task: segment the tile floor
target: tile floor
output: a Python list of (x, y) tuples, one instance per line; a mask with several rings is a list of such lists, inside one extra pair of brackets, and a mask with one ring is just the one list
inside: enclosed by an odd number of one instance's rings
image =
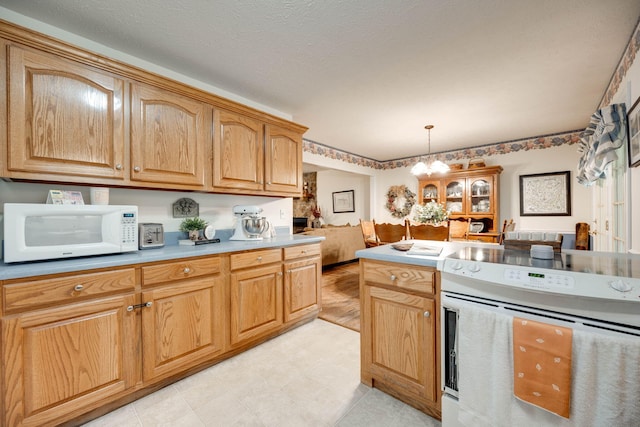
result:
[(312, 427), (331, 426), (349, 427), (356, 426), (403, 426), (440, 426), (440, 422), (384, 393), (361, 384), (359, 380), (359, 333), (318, 319), (237, 356), (182, 380), (86, 424), (91, 427), (104, 426), (122, 427), (129, 426), (278, 426)]

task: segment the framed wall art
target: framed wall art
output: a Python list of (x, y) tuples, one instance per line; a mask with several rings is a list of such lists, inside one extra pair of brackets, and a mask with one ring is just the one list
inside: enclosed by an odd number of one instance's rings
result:
[(355, 212), (354, 197), (354, 190), (347, 190), (349, 191), (332, 192), (333, 200), (333, 213), (338, 213)]
[(528, 175), (520, 175), (520, 216), (571, 216), (570, 170), (561, 172), (547, 173)]
[(640, 166), (640, 98), (638, 98), (629, 111), (627, 117), (629, 133), (629, 142), (628, 148), (629, 166), (632, 167)]

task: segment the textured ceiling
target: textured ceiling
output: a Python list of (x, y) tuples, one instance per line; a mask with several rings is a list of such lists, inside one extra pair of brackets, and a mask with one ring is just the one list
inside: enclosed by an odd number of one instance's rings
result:
[(310, 127), (304, 138), (370, 158), (386, 160), (425, 154), (427, 147), (426, 123), (436, 125), (431, 133), (432, 153), (585, 128), (596, 109), (640, 16), (640, 0), (472, 0), (289, 0), (276, 1), (136, 0), (0, 0), (0, 6), (180, 73), (291, 115), (294, 121)]

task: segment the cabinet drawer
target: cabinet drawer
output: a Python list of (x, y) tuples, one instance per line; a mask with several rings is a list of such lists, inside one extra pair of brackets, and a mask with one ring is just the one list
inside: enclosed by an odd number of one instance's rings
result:
[(4, 306), (6, 311), (28, 308), (43, 305), (50, 305), (60, 303), (70, 303), (87, 297), (132, 290), (135, 288), (135, 268), (82, 274), (74, 274), (62, 277), (24, 281), (4, 285)]
[(318, 242), (318, 244), (310, 244), (297, 246), (287, 247), (284, 248), (284, 259), (288, 260), (305, 257), (314, 256), (319, 256), (321, 253), (321, 246)]
[(253, 267), (281, 261), (282, 260), (281, 249), (269, 249), (267, 250), (260, 250), (242, 253), (238, 253), (230, 255), (230, 264), (231, 270), (242, 269), (242, 268)]
[(202, 276), (207, 275), (216, 274), (220, 272), (220, 258), (216, 256), (207, 258), (195, 259), (187, 259), (175, 262), (171, 262), (142, 267), (142, 281), (143, 285), (150, 285), (174, 281), (176, 280)]
[(396, 286), (400, 288), (407, 289), (432, 294), (435, 292), (436, 270), (431, 268), (402, 264), (388, 264), (366, 261), (364, 263), (364, 279), (366, 284), (379, 284), (389, 286)]

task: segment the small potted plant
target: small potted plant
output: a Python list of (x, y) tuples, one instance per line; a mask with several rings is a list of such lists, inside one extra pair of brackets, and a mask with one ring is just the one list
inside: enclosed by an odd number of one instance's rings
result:
[(180, 231), (189, 233), (189, 240), (198, 240), (200, 236), (200, 231), (204, 229), (207, 225), (207, 222), (201, 218), (197, 217), (192, 218), (185, 218), (180, 225)]

